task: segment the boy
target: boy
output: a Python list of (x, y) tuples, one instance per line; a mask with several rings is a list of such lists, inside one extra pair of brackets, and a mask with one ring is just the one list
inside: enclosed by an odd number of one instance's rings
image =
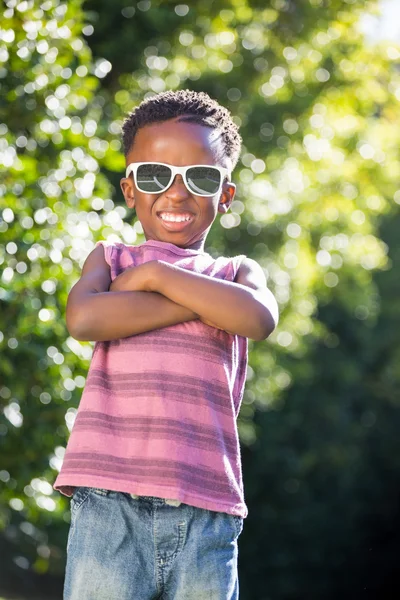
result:
[(236, 191), (229, 177), (239, 158), (241, 137), (228, 112), (206, 94), (187, 90), (163, 93), (146, 100), (124, 121), (123, 138), (127, 169), (120, 185), (127, 205), (135, 209), (147, 241), (137, 246), (99, 242), (84, 263), (81, 278), (70, 292), (67, 305), (67, 327), (73, 338), (96, 342), (88, 376), (63, 463), (53, 488), (72, 496), (64, 600), (149, 600), (157, 598), (180, 600), (238, 599), (237, 543), (247, 511), (244, 499), (236, 421), (243, 393), (247, 366), (247, 339), (265, 340), (278, 322), (277, 301), (267, 289), (264, 273), (256, 262), (243, 256), (213, 258), (203, 250), (206, 237), (218, 213), (228, 211)]

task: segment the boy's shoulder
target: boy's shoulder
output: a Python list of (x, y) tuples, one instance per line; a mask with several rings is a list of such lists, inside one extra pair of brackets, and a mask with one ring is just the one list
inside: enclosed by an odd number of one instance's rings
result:
[(235, 281), (242, 284), (255, 289), (265, 288), (267, 284), (266, 274), (264, 270), (259, 263), (255, 260), (251, 258), (241, 254), (242, 259), (238, 268), (236, 277)]

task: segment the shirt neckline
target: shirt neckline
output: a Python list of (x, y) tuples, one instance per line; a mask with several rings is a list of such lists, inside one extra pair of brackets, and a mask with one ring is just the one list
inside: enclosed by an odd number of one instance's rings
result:
[(153, 246), (166, 249), (177, 254), (186, 254), (188, 253), (204, 255), (208, 255), (208, 253), (203, 251), (189, 248), (182, 248), (175, 245), (171, 243), (157, 240), (147, 240), (140, 245), (145, 246)]

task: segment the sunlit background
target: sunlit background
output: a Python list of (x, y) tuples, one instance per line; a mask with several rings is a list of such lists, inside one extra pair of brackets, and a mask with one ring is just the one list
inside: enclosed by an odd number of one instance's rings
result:
[(396, 0), (371, 1), (351, 0), (211, 0), (187, 4), (157, 0), (69, 0), (6, 0), (0, 11), (0, 418), (0, 598), (61, 599), (70, 501), (53, 489), (80, 400), (94, 344), (73, 339), (65, 328), (65, 308), (69, 290), (79, 277), (84, 260), (99, 239), (135, 244), (145, 241), (141, 226), (124, 202), (118, 186), (124, 167), (120, 136), (123, 117), (144, 98), (167, 89), (203, 90), (228, 107), (241, 130), (244, 149), (233, 177), (238, 189), (231, 211), (217, 218), (205, 247), (213, 256), (247, 254), (261, 264), (282, 311), (279, 326), (267, 342), (251, 343), (247, 383), (239, 420), (246, 500), (250, 511), (239, 541), (240, 592), (242, 600), (332, 600), (338, 597), (386, 600), (396, 573), (400, 534), (398, 429), (400, 336), (398, 259), (400, 255), (399, 212), (400, 3)]

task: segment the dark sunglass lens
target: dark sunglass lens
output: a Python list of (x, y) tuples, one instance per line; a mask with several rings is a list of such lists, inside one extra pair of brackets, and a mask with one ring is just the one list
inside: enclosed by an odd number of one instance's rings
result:
[(194, 167), (187, 170), (187, 180), (192, 192), (192, 193), (200, 195), (204, 194), (209, 195), (215, 194), (218, 190), (221, 180), (221, 174), (217, 168), (203, 166), (205, 167)]
[(154, 163), (155, 164), (150, 164), (140, 165), (137, 170), (137, 186), (141, 191), (150, 193), (161, 192), (168, 186), (171, 176), (171, 169), (166, 166)]

